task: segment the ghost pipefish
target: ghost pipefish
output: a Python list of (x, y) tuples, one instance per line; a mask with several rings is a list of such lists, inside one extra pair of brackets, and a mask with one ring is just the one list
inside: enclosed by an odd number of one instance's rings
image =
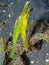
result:
[(12, 45), (12, 49), (10, 55), (11, 58), (14, 59), (14, 54), (16, 50), (16, 46), (18, 39), (19, 35), (21, 34), (22, 39), (24, 43), (25, 50), (28, 50), (28, 43), (26, 37), (26, 29), (28, 25), (28, 21), (30, 8), (30, 3), (32, 2), (28, 1), (27, 0), (26, 4), (25, 4), (23, 9), (19, 17), (15, 22), (15, 26), (14, 29), (12, 42), (13, 44)]

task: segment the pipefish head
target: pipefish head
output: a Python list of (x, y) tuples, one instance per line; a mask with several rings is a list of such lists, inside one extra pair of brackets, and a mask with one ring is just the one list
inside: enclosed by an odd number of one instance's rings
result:
[(29, 13), (30, 9), (30, 7), (31, 1), (27, 1), (24, 6), (22, 13), (23, 14)]

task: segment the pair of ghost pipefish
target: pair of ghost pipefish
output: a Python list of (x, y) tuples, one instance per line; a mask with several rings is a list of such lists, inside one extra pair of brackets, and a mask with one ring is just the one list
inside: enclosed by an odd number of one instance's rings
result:
[[(30, 3), (32, 2), (28, 1), (27, 0), (26, 4), (25, 4), (23, 9), (20, 15), (16, 21), (15, 20), (15, 25), (14, 29), (12, 42), (13, 44), (12, 45), (12, 49), (10, 55), (11, 58), (14, 59), (14, 57), (16, 49), (18, 38), (21, 33), (21, 35), (22, 39), (24, 44), (23, 43), (25, 51), (28, 51), (28, 42), (26, 36), (27, 33), (26, 32), (28, 24), (29, 15), (30, 9)], [(38, 35), (38, 33), (34, 36), (40, 39), (44, 39), (44, 40), (48, 41), (47, 38), (48, 37), (49, 39), (49, 36), (45, 35), (46, 34), (39, 33)], [(34, 37), (33, 36), (33, 38), (34, 38)]]
[(28, 24), (29, 14), (30, 10), (30, 6), (31, 2), (29, 1), (27, 1), (26, 4), (25, 4), (20, 16), (18, 18), (15, 22), (14, 30), (13, 35), (12, 44), (13, 42), (12, 46), (12, 50), (10, 54), (10, 56), (13, 60), (14, 56), (14, 54), (16, 50), (16, 44), (18, 40), (19, 35), (21, 34), (21, 35), (24, 45), (25, 50), (28, 51), (28, 43), (26, 37), (26, 32)]

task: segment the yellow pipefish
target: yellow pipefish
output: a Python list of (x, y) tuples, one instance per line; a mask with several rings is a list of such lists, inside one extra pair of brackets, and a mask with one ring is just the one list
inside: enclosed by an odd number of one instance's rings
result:
[(28, 17), (29, 15), (27, 13), (23, 16), (22, 20), (21, 31), (21, 33), (22, 39), (24, 43), (24, 47), (27, 52), (28, 50), (28, 43), (26, 37), (26, 32), (28, 24)]

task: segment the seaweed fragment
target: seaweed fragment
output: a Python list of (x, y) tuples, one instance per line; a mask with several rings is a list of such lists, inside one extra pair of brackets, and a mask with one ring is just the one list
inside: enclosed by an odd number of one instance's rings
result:
[(4, 60), (5, 53), (4, 48), (6, 41), (6, 39), (4, 37), (0, 36), (0, 53), (1, 57), (0, 61), (0, 65), (2, 65)]
[(6, 52), (5, 55), (3, 65), (8, 65), (10, 61), (11, 63), (12, 59), (11, 57), (10, 59), (8, 52)]
[[(34, 41), (36, 41), (34, 44), (31, 42), (31, 43), (29, 43), (29, 49), (30, 51), (35, 52), (39, 51), (42, 48), (43, 40), (42, 39), (37, 41), (35, 39)], [(33, 40), (32, 41), (33, 41)], [(32, 45), (33, 44), (33, 45)]]
[[(12, 36), (10, 36), (5, 45), (4, 51), (5, 49), (6, 52), (5, 53), (3, 65), (8, 65), (9, 62), (12, 61), (12, 58), (9, 57), (10, 53), (10, 51), (9, 49), (11, 48), (8, 48), (10, 44), (11, 45), (12, 42)], [(11, 42), (11, 43), (10, 43), (10, 42)]]

